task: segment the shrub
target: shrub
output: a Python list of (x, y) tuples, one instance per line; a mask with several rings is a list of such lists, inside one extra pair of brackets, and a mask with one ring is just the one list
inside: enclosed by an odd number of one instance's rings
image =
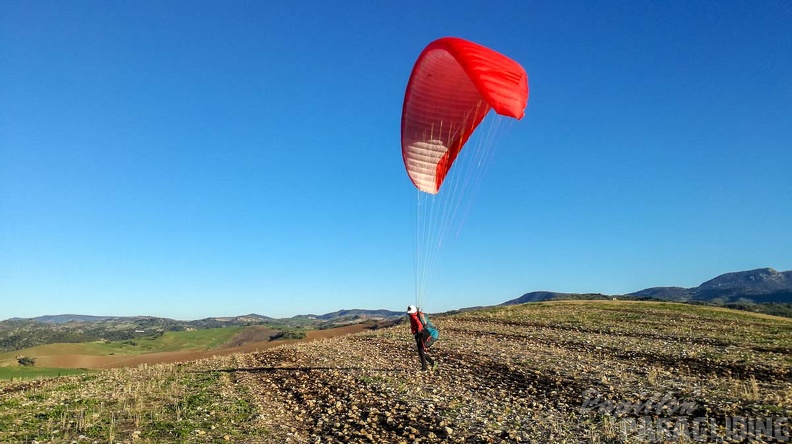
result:
[(21, 356), (17, 358), (17, 360), (20, 366), (35, 366), (35, 358), (25, 356)]
[(270, 336), (270, 341), (281, 340), (297, 339), (301, 339), (305, 338), (306, 334), (304, 330), (300, 329), (291, 329), (293, 330), (280, 331), (277, 333)]

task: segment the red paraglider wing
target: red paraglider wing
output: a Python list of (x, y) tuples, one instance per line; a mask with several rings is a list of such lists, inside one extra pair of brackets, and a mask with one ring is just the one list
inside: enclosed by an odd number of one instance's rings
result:
[(470, 41), (447, 36), (430, 43), (419, 56), (414, 66), (406, 89), (403, 107), (401, 133), (403, 158), (409, 177), (418, 189), (432, 194), (436, 194), (458, 154), (471, 135), (490, 109), (501, 115), (518, 119), (523, 118), (528, 96), (527, 73), (518, 63), (499, 53)]

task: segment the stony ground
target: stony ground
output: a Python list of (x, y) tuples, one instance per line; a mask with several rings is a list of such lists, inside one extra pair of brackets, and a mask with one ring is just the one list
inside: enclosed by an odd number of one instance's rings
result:
[[(434, 318), (443, 335), (431, 353), (440, 363), (434, 371), (422, 373), (407, 324), (304, 344), (292, 344), (265, 351), (218, 357), (186, 365), (149, 369), (148, 381), (135, 396), (155, 405), (134, 410), (134, 402), (127, 397), (118, 402), (119, 407), (83, 411), (95, 424), (82, 424), (80, 431), (69, 413), (50, 419), (50, 434), (0, 432), (1, 442), (82, 442), (123, 442), (382, 443), (619, 442), (772, 441), (788, 436), (792, 405), (792, 321), (686, 305), (611, 301), (531, 304)], [(19, 413), (26, 400), (46, 398), (67, 392), (54, 382), (28, 382), (28, 387), (10, 384), (0, 387), (0, 430), (13, 423), (32, 430), (37, 424), (4, 414), (2, 408), (15, 407)], [(95, 427), (108, 425), (105, 416), (114, 417), (112, 435), (91, 433)], [(118, 370), (115, 381), (135, 379), (135, 369)], [(108, 376), (98, 376), (87, 384), (97, 386)], [(75, 399), (60, 399), (59, 405), (76, 405)], [(155, 420), (167, 426), (152, 429)]]
[[(299, 345), (241, 357), (235, 380), (257, 394), (256, 403), (270, 414), (261, 420), (276, 442), (627, 442), (647, 439), (625, 425), (624, 418), (662, 418), (789, 417), (792, 406), (792, 376), (790, 369), (792, 323), (758, 318), (703, 315), (698, 312), (619, 303), (601, 303), (596, 306), (571, 303), (516, 307), (505, 310), (470, 313), (436, 320), (444, 335), (433, 353), (440, 363), (435, 372), (422, 372), (404, 326), (311, 345)], [(686, 434), (658, 436), (656, 428), (651, 439), (684, 440)]]

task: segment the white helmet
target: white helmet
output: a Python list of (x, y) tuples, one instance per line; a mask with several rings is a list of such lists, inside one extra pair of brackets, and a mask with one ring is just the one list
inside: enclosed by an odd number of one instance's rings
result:
[(409, 305), (407, 311), (407, 313), (412, 314), (417, 312), (417, 307), (413, 305)]

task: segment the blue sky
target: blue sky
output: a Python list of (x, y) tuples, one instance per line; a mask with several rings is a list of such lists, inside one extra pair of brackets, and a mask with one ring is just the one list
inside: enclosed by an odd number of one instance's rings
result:
[(513, 123), (498, 148), (460, 234), (445, 246), (434, 280), (429, 311), (499, 303), (535, 290), (620, 294), (655, 286), (695, 286), (721, 273), (764, 267), (792, 270), (792, 3), (784, 1), (666, 2), (454, 2), (5, 1), (0, 14), (0, 319), (62, 313), (163, 316), (181, 319), (256, 313), (280, 317), (350, 308), (401, 309), (413, 300), (413, 237), (415, 192), (403, 168), (399, 140), (401, 104), (412, 65), (423, 47), (436, 38), (455, 35), (486, 45), (520, 62), (528, 73), (531, 92), (524, 120)]

